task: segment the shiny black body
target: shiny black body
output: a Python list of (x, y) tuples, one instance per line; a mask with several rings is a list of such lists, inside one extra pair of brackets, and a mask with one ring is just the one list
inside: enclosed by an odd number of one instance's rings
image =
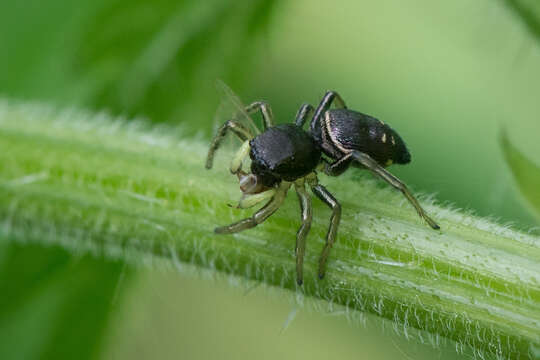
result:
[[(288, 181), (294, 181), (305, 176), (314, 170), (321, 160), (321, 152), (329, 158), (329, 162), (338, 161), (353, 151), (357, 151), (367, 154), (381, 166), (385, 167), (394, 163), (403, 164), (410, 162), (411, 156), (400, 136), (390, 127), (374, 117), (344, 108), (339, 109), (329, 109), (318, 118), (314, 119), (309, 133), (296, 124), (282, 124), (268, 128), (250, 141), (251, 172), (259, 177), (265, 187), (271, 187), (283, 180)], [(341, 171), (329, 174), (337, 176), (342, 173), (349, 164), (345, 165)], [(351, 157), (350, 165), (364, 167), (359, 162), (353, 162)]]
[(324, 153), (331, 158), (338, 159), (342, 157), (351, 151), (356, 150), (367, 154), (373, 158), (380, 166), (387, 166), (393, 163), (402, 164), (410, 163), (411, 158), (410, 154), (400, 136), (390, 127), (379, 120), (366, 114), (343, 108), (344, 109), (333, 109), (326, 111), (319, 121), (314, 130), (314, 136), (319, 142)]
[(268, 129), (250, 141), (251, 172), (260, 177), (264, 186), (269, 187), (273, 186), (282, 180), (288, 181), (292, 181), (305, 176), (314, 170), (319, 163), (321, 156), (321, 152), (318, 145), (312, 137), (300, 127), (294, 124), (281, 124)]

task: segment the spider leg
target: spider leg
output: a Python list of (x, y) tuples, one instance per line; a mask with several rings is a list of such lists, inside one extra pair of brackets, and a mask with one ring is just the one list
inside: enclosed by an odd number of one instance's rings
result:
[(341, 216), (341, 205), (325, 187), (319, 184), (316, 177), (307, 178), (312, 190), (315, 195), (332, 209), (332, 213), (326, 239), (326, 243), (321, 254), (319, 264), (319, 278), (322, 279), (325, 274), (326, 263), (331, 249), (335, 241)]
[(345, 155), (331, 164), (325, 163), (324, 166), (324, 173), (330, 176), (338, 176), (340, 175), (347, 170), (352, 162), (353, 158), (351, 154), (350, 153)]
[(419, 216), (425, 220), (434, 230), (439, 230), (440, 226), (433, 220), (429, 217), (404, 183), (382, 167), (373, 159), (367, 154), (357, 151), (353, 151), (352, 155), (354, 159), (364, 166), (374, 174), (380, 177), (395, 188), (401, 191), (407, 199), (413, 206), (416, 210)]
[(263, 101), (256, 101), (258, 102), (254, 102), (246, 107), (245, 110), (248, 114), (251, 114), (257, 111), (260, 111), (263, 119), (264, 130), (265, 130), (270, 127), (274, 126), (273, 121), (273, 114), (271, 108), (269, 104)]
[(270, 201), (250, 217), (229, 225), (215, 228), (215, 233), (220, 234), (227, 234), (239, 232), (246, 229), (252, 228), (263, 222), (275, 212), (282, 204), (291, 185), (291, 182), (282, 182), (277, 189), (274, 195)]
[(304, 103), (300, 108), (297, 113), (295, 120), (295, 124), (300, 127), (303, 127), (309, 116), (313, 114), (314, 110), (313, 106), (309, 105), (311, 104)]
[(311, 122), (310, 127), (312, 133), (316, 133), (317, 129), (316, 129), (320, 121), (321, 116), (330, 108), (333, 102), (337, 102), (336, 107), (341, 108), (347, 108), (344, 101), (338, 93), (334, 91), (327, 91), (317, 108)]
[(245, 140), (233, 158), (230, 165), (230, 170), (232, 174), (236, 174), (241, 170), (244, 159), (249, 155), (250, 149), (250, 140)]
[(303, 281), (303, 265), (305, 250), (306, 238), (310, 230), (312, 219), (312, 209), (310, 195), (306, 192), (305, 187), (304, 180), (295, 182), (295, 187), (298, 197), (300, 205), (302, 224), (296, 235), (296, 245), (295, 249), (296, 257), (297, 285), (302, 285)]
[(212, 141), (209, 149), (205, 166), (208, 169), (212, 168), (215, 153), (221, 144), (228, 131), (231, 131), (243, 141), (253, 138), (252, 133), (245, 127), (240, 123), (230, 120), (222, 125), (219, 129), (216, 135)]
[(244, 209), (252, 207), (258, 204), (263, 201), (271, 198), (275, 195), (276, 191), (273, 187), (272, 189), (264, 191), (260, 193), (254, 194), (243, 195), (238, 204), (237, 207), (238, 208)]

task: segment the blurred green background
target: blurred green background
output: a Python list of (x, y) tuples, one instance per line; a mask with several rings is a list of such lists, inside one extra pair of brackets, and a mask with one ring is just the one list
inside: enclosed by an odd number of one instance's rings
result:
[[(527, 212), (501, 153), (497, 136), (505, 128), (514, 144), (538, 165), (540, 161), (540, 53), (535, 26), (516, 13), (511, 1), (495, 0), (436, 2), (426, 0), (342, 1), (228, 1), (58, 0), (25, 0), (17, 2), (0, 1), (0, 94), (5, 97), (51, 103), (61, 107), (75, 106), (183, 126), (189, 136), (209, 137), (213, 129), (213, 116), (220, 99), (213, 82), (219, 77), (236, 90), (245, 103), (261, 98), (271, 103), (278, 122), (289, 122), (304, 101), (316, 104), (327, 88), (339, 91), (350, 107), (380, 118), (392, 125), (405, 138), (414, 158), (410, 166), (391, 170), (417, 191), (435, 194), (436, 199), (527, 230), (536, 227), (539, 221)], [(346, 317), (302, 310), (278, 293), (259, 288), (249, 291), (202, 277), (132, 268), (125, 264), (65, 252), (61, 249), (11, 243), (3, 238), (0, 247), (0, 359), (102, 359), (311, 358), (400, 359), (465, 358), (454, 353), (452, 343), (435, 348), (392, 334), (392, 324), (366, 315), (364, 325), (347, 321)], [(529, 17), (540, 13), (534, 2), (529, 2)]]

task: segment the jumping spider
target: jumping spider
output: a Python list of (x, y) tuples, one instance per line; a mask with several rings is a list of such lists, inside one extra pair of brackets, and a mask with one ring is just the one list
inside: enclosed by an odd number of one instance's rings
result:
[[(297, 282), (300, 286), (303, 282), (303, 262), (306, 238), (311, 226), (312, 216), (311, 199), (305, 188), (306, 182), (314, 194), (332, 209), (329, 228), (326, 237), (326, 242), (319, 261), (319, 279), (324, 277), (327, 258), (336, 237), (341, 215), (341, 205), (324, 186), (319, 184), (316, 169), (322, 169), (328, 176), (339, 176), (351, 166), (367, 169), (403, 193), (419, 214), (434, 230), (440, 228), (426, 213), (404, 183), (384, 168), (394, 163), (405, 164), (410, 163), (411, 157), (401, 137), (390, 127), (374, 117), (348, 109), (336, 91), (327, 91), (316, 110), (310, 104), (302, 104), (293, 123), (274, 125), (272, 113), (268, 104), (261, 101), (255, 102), (245, 108), (246, 113), (260, 112), (263, 119), (263, 132), (255, 136), (249, 128), (240, 121), (228, 120), (219, 129), (211, 144), (206, 161), (206, 169), (212, 168), (214, 155), (228, 131), (233, 132), (243, 143), (231, 162), (230, 171), (238, 177), (243, 195), (238, 207), (248, 208), (267, 200), (266, 204), (250, 217), (226, 226), (215, 228), (217, 234), (229, 234), (252, 228), (263, 222), (281, 206), (290, 187), (294, 185), (300, 203), (302, 224), (296, 235), (296, 260)], [(243, 160), (249, 155), (252, 162), (249, 174), (242, 170)], [(304, 123), (311, 117), (309, 132), (303, 129)], [(330, 109), (333, 103), (337, 108)]]

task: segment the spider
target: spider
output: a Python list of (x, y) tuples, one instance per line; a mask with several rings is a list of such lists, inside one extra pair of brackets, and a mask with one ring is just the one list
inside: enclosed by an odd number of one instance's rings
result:
[[(317, 169), (330, 176), (339, 176), (351, 166), (367, 169), (403, 193), (421, 217), (434, 229), (441, 229), (426, 213), (404, 183), (384, 168), (394, 163), (407, 164), (412, 159), (404, 142), (395, 130), (376, 118), (347, 108), (341, 96), (336, 91), (327, 91), (316, 110), (309, 104), (303, 104), (298, 111), (294, 123), (274, 125), (271, 107), (261, 100), (245, 107), (245, 113), (249, 114), (260, 111), (263, 121), (263, 132), (256, 135), (243, 123), (234, 119), (226, 121), (219, 129), (210, 146), (206, 162), (206, 169), (212, 168), (215, 153), (228, 132), (232, 132), (243, 142), (230, 164), (230, 172), (238, 177), (243, 196), (238, 204), (238, 208), (249, 208), (265, 201), (265, 205), (249, 217), (229, 225), (215, 228), (216, 234), (230, 234), (252, 228), (265, 221), (281, 206), (289, 189), (294, 186), (299, 199), (302, 223), (296, 235), (296, 269), (298, 286), (303, 284), (303, 263), (307, 235), (311, 227), (312, 215), (311, 199), (306, 189), (306, 183), (313, 194), (331, 208), (332, 213), (324, 247), (320, 256), (318, 275), (320, 279), (324, 278), (327, 259), (336, 238), (341, 215), (341, 205), (327, 189), (318, 182)], [(250, 172), (243, 171), (242, 164), (247, 155), (251, 160)], [(309, 131), (303, 129), (304, 124), (311, 118)]]

